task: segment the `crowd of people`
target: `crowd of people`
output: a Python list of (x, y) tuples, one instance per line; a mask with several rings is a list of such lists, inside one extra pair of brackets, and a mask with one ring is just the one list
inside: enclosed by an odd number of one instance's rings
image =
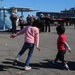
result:
[(39, 31), (42, 32), (50, 32), (51, 30), (50, 25), (51, 27), (51, 20), (52, 18), (50, 14), (44, 15), (45, 14), (40, 14), (40, 15), (37, 19), (36, 16), (28, 14), (25, 20), (24, 21), (24, 17), (22, 16), (18, 17), (15, 13), (13, 13), (10, 15), (10, 19), (12, 23), (12, 33), (16, 33), (16, 22), (18, 19), (18, 24), (20, 27), (20, 29), (23, 29), (25, 27), (23, 26), (32, 25), (33, 21), (38, 20), (41, 22), (42, 22), (43, 26), (43, 28)]

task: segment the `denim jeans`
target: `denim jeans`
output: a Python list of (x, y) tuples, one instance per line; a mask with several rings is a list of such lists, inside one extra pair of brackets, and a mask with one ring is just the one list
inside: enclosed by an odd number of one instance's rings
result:
[(25, 42), (21, 50), (17, 56), (17, 58), (20, 58), (24, 52), (28, 49), (29, 49), (28, 56), (26, 61), (25, 66), (29, 66), (30, 60), (32, 56), (34, 49), (34, 43), (27, 43)]

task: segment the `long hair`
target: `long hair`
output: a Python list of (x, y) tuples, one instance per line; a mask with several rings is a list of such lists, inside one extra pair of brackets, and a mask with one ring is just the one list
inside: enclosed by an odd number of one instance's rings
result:
[(38, 19), (36, 20), (32, 23), (32, 26), (34, 26), (40, 29), (41, 30), (43, 26), (43, 23)]

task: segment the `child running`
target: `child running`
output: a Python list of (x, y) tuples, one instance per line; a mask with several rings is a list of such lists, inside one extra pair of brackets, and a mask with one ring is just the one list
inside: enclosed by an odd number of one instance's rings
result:
[(69, 67), (64, 59), (64, 55), (66, 52), (66, 47), (69, 51), (70, 53), (71, 51), (71, 49), (66, 41), (66, 35), (64, 34), (65, 32), (65, 27), (60, 25), (60, 27), (59, 25), (56, 29), (58, 36), (59, 34), (57, 41), (57, 46), (58, 52), (54, 61), (52, 61), (52, 65), (53, 65), (59, 60), (63, 63), (66, 70), (69, 70)]
[(21, 59), (20, 58), (27, 49), (29, 49), (29, 51), (27, 59), (25, 63), (25, 70), (30, 70), (32, 68), (28, 65), (30, 64), (30, 60), (32, 56), (34, 49), (34, 44), (39, 51), (40, 51), (39, 46), (39, 31), (42, 27), (43, 26), (38, 24), (42, 24), (37, 20), (36, 21), (35, 20), (31, 26), (27, 26), (23, 29), (15, 34), (13, 34), (9, 37), (14, 38), (20, 35), (25, 33), (25, 36), (24, 41), (25, 39), (23, 46), (21, 50), (18, 54), (16, 58), (15, 62), (17, 62)]

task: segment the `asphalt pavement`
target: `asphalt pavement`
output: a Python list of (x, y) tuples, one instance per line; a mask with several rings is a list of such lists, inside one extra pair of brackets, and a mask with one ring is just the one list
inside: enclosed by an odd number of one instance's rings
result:
[(70, 68), (70, 70), (66, 71), (68, 70), (64, 70), (64, 68), (61, 62), (59, 60), (55, 66), (51, 66), (50, 63), (53, 59), (54, 60), (57, 53), (57, 43), (56, 45), (58, 35), (57, 34), (55, 29), (57, 28), (55, 26), (51, 26), (51, 32), (48, 32), (40, 33), (40, 48), (41, 50), (39, 51), (35, 48), (31, 61), (30, 65), (32, 68), (31, 70), (27, 71), (24, 70), (24, 65), (27, 57), (28, 51), (28, 50), (23, 54), (21, 58), (19, 63), (15, 66), (12, 65), (13, 62), (16, 56), (21, 49), (24, 41), (24, 35), (21, 35), (13, 39), (14, 38), (10, 38), (11, 32), (0, 32), (0, 75), (75, 75), (75, 46), (74, 48), (75, 44), (75, 30), (73, 26), (65, 26), (66, 30), (67, 40), (67, 42), (70, 46), (72, 50), (71, 54), (70, 52), (69, 54), (68, 49), (65, 55), (65, 59), (67, 62)]

